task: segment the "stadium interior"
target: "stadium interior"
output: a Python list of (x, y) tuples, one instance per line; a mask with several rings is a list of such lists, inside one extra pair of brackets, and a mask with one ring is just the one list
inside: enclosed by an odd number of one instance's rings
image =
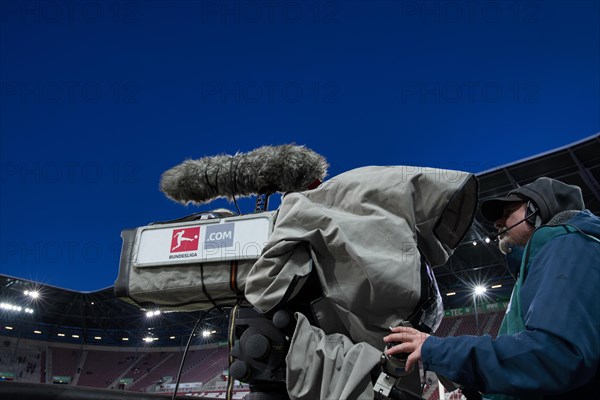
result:
[[(116, 298), (112, 287), (92, 292), (77, 292), (0, 274), (0, 382), (0, 394), (5, 384), (38, 385), (55, 385), (143, 393), (173, 393), (185, 346), (201, 312), (169, 312), (158, 310), (143, 310)], [(486, 238), (496, 231), (478, 212), (473, 226), (447, 263), (433, 269), (444, 303), (445, 317), (435, 336), (450, 336), (466, 334), (483, 334), (496, 335), (510, 296), (515, 279), (507, 270), (504, 259), (495, 242)], [(505, 194), (512, 189), (545, 175), (581, 187), (586, 207), (596, 215), (600, 215), (600, 133), (585, 139), (551, 151), (476, 174), (480, 184), (480, 200)], [(178, 394), (207, 399), (225, 398), (228, 372), (227, 317), (216, 310), (207, 315), (195, 332), (182, 370)], [(435, 378), (427, 376), (423, 398), (430, 400), (440, 399)], [(232, 397), (242, 399), (249, 391), (248, 385), (237, 383)], [(450, 398), (461, 398), (458, 393)]]

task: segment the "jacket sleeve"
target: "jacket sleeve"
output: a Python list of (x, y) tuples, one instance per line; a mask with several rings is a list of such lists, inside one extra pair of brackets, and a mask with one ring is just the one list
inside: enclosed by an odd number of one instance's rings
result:
[(422, 359), (425, 368), (443, 375), (460, 384), (476, 388), (485, 393), (501, 393), (514, 395), (537, 394), (558, 394), (583, 386), (593, 378), (599, 366), (600, 348), (600, 245), (581, 235), (570, 234), (554, 238), (545, 245), (531, 263), (528, 274), (521, 289), (521, 300), (526, 330), (514, 335), (502, 335), (494, 340), (489, 336), (464, 336), (443, 338), (429, 337), (422, 346)]

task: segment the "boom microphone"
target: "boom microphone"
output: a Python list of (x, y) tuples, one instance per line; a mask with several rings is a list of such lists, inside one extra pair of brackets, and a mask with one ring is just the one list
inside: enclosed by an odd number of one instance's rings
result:
[(328, 165), (324, 157), (303, 146), (293, 145), (282, 145), (278, 146), (264, 146), (246, 153), (237, 153), (233, 155), (222, 155), (206, 157), (196, 160), (187, 160), (163, 173), (160, 184), (160, 190), (168, 197), (183, 204), (193, 203), (200, 204), (224, 197), (231, 200), (239, 196), (247, 196), (255, 194), (271, 194), (275, 192), (303, 191), (318, 185), (326, 175)]
[(496, 233), (488, 237), (489, 240), (494, 240), (499, 236), (514, 228), (524, 222), (529, 220), (534, 215), (538, 214), (539, 210), (537, 207), (530, 208), (528, 202), (528, 210), (529, 214), (527, 215), (521, 220), (517, 222), (509, 227), (506, 227), (501, 229)]

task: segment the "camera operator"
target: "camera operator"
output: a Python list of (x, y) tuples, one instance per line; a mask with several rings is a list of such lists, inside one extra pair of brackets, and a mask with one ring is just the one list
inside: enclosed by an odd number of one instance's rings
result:
[(386, 350), (388, 354), (409, 353), (406, 369), (410, 370), (421, 360), (424, 368), (444, 376), (468, 388), (473, 388), (483, 393), (485, 399), (596, 399), (600, 387), (600, 219), (585, 209), (580, 188), (548, 178), (540, 178), (511, 192), (505, 197), (486, 200), (480, 206), (484, 217), (493, 222), (498, 230), (499, 248), (506, 255), (508, 268), (518, 276), (498, 337), (482, 336), (434, 337), (408, 327), (395, 327), (384, 341), (399, 343)]

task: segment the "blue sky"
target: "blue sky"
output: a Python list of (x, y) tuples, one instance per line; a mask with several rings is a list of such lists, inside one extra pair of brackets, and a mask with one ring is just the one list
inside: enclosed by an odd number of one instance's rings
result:
[[(230, 204), (220, 201), (198, 207), (184, 207), (169, 200), (157, 189), (161, 172), (189, 158), (248, 151), (263, 145), (294, 143), (305, 145), (325, 156), (331, 165), (329, 177), (365, 165), (420, 165), (478, 172), (562, 146), (600, 131), (600, 5), (592, 1), (513, 2), (323, 1), (258, 2), (228, 1), (17, 2), (3, 1), (0, 10), (0, 272), (74, 290), (91, 291), (110, 286), (117, 277), (121, 230)], [(252, 201), (243, 201), (241, 211), (252, 212)]]

